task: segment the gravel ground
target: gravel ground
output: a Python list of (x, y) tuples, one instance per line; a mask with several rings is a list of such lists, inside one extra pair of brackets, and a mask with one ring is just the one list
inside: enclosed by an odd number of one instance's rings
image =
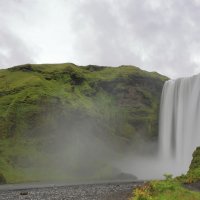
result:
[(0, 200), (127, 200), (132, 194), (133, 188), (137, 187), (137, 186), (142, 184), (143, 182), (120, 182), (116, 183), (108, 183), (90, 184), (72, 185), (60, 186), (56, 185), (52, 186), (39, 186), (37, 189), (36, 185), (28, 187), (16, 186), (6, 186), (0, 187)]

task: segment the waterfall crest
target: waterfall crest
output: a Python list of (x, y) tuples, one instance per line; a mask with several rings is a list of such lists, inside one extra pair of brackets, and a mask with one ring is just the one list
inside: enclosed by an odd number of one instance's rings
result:
[(200, 145), (200, 74), (194, 76), (185, 78), (181, 78), (174, 80), (168, 80), (164, 85), (162, 93), (160, 108), (159, 135), (159, 149), (160, 155), (162, 160), (168, 161), (169, 168), (169, 172), (178, 175), (187, 171), (192, 158), (192, 154), (195, 148)]

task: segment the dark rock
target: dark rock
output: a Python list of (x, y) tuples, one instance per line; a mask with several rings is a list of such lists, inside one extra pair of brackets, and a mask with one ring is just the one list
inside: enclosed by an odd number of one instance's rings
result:
[(83, 83), (85, 79), (83, 75), (75, 72), (74, 72), (70, 74), (71, 80), (71, 84), (74, 85), (79, 85)]
[(28, 195), (28, 192), (20, 192), (20, 195)]
[(11, 71), (20, 71), (29, 72), (33, 72), (34, 70), (31, 64), (23, 64), (25, 65), (13, 66), (15, 67), (8, 69)]
[(97, 71), (98, 71), (102, 70), (106, 68), (105, 66), (99, 66), (93, 65), (89, 65), (85, 67), (86, 69), (92, 72)]

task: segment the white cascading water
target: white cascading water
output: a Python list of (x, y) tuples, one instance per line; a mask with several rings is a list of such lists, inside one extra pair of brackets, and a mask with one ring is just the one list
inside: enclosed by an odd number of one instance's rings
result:
[(194, 76), (185, 78), (178, 78), (180, 79), (166, 81), (163, 88), (160, 107), (160, 114), (159, 137), (159, 145), (160, 157), (166, 165), (165, 171), (171, 173), (175, 175), (179, 175), (187, 171), (192, 158), (192, 154), (195, 148), (200, 145), (200, 74)]
[(176, 176), (184, 174), (188, 171), (191, 161), (193, 152), (197, 146), (200, 146), (200, 74), (191, 77), (181, 78), (174, 80), (169, 80), (165, 82), (162, 92), (161, 100), (160, 104), (159, 127), (159, 148), (158, 155), (135, 155), (131, 157), (126, 158), (121, 165), (121, 169), (126, 172), (131, 173), (135, 175), (140, 179), (148, 180), (147, 179), (163, 178), (163, 175), (167, 173), (172, 174)]

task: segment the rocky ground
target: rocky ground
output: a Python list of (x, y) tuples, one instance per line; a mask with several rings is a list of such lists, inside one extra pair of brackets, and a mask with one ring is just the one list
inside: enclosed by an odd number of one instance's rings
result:
[(189, 189), (192, 190), (196, 191), (200, 191), (200, 181), (192, 183), (188, 184), (185, 184), (184, 186)]
[(42, 186), (36, 187), (36, 185), (28, 187), (29, 186), (0, 186), (0, 200), (127, 200), (131, 195), (134, 188), (142, 184), (142, 182), (124, 182), (122, 183), (106, 183), (92, 184), (70, 185), (61, 186), (57, 185)]

